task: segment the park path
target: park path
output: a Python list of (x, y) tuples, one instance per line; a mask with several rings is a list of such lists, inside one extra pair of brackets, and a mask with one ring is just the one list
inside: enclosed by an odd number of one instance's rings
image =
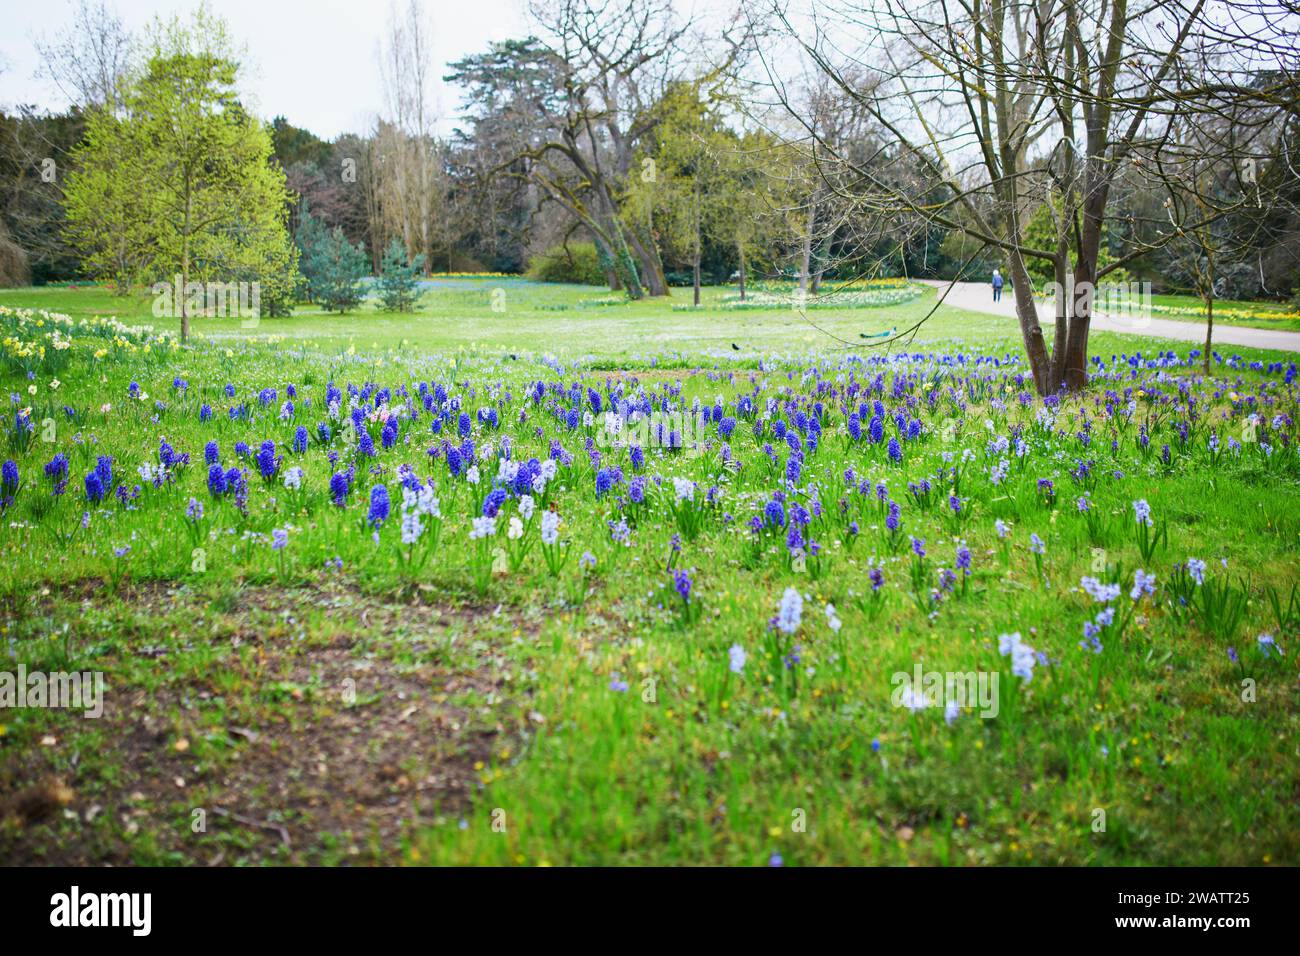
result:
[[(1205, 326), (1201, 323), (1152, 318), (1137, 320), (1132, 317), (1111, 317), (1099, 311), (1094, 313), (1091, 329), (1178, 340), (1204, 344)], [(951, 283), (941, 280), (917, 280), (935, 288), (945, 304), (962, 309), (1015, 318), (1014, 296), (1005, 288), (1000, 302), (993, 302), (991, 287), (988, 283), (966, 282)], [(1219, 325), (1215, 326), (1213, 340), (1215, 346), (1232, 345), (1300, 352), (1300, 332)], [(1055, 325), (1052, 305), (1039, 304), (1040, 321), (1047, 326)]]

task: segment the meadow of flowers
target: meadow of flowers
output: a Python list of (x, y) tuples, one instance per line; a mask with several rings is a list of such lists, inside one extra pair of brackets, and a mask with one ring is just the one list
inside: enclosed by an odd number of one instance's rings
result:
[[(902, 279), (881, 279), (828, 282), (817, 292), (799, 296), (796, 283), (762, 282), (751, 284), (743, 300), (738, 292), (728, 292), (720, 296), (717, 302), (709, 304), (711, 308), (729, 311), (764, 310), (778, 307), (791, 308), (795, 302), (804, 310), (838, 310), (895, 306), (914, 301), (922, 295), (923, 287)], [(679, 310), (690, 310), (697, 307), (685, 304), (674, 307)]]
[[(106, 335), (43, 313), (6, 313), (0, 645), (11, 667), (104, 671), (107, 688), (103, 722), (53, 710), (0, 711), (0, 780), (15, 791), (57, 779), (57, 812), (38, 822), (0, 804), (0, 853), (144, 862), (367, 859), (446, 863), (1296, 863), (1300, 858), (1296, 813), (1298, 445), (1296, 364), (1219, 355), (1207, 379), (1195, 351), (1095, 355), (1087, 394), (1038, 400), (1018, 355), (954, 351), (777, 353), (730, 363), (677, 358), (629, 369), (500, 348), (448, 355), (208, 341), (186, 348), (122, 326)], [(998, 677), (992, 707), (895, 680), (917, 669)], [(269, 780), (312, 777), (318, 801), (280, 798)], [(347, 758), (324, 759), (347, 719)], [(193, 808), (230, 809), (196, 832)], [(323, 814), (341, 791), (354, 809)], [(378, 831), (380, 808), (401, 820)], [(411, 729), (416, 707), (433, 723)]]

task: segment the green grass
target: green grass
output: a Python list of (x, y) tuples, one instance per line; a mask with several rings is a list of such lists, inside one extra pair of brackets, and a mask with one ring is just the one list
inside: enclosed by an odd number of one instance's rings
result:
[[(479, 280), (441, 279), (412, 316), (383, 313), (372, 299), (354, 313), (327, 316), (310, 306), (297, 306), (293, 318), (260, 320), (255, 328), (244, 328), (240, 319), (193, 319), (194, 332), (215, 342), (273, 336), (290, 345), (344, 342), (369, 350), (414, 346), (427, 349), (480, 349), (486, 351), (550, 351), (560, 355), (593, 354), (608, 358), (652, 354), (673, 350), (730, 349), (733, 341), (750, 354), (765, 348), (813, 348), (840, 344), (817, 329), (860, 343), (859, 333), (874, 334), (908, 326), (930, 311), (922, 302), (933, 304), (933, 290), (924, 289), (918, 301), (901, 307), (843, 309), (842, 313), (817, 310), (810, 322), (790, 307), (712, 316), (707, 310), (735, 291), (715, 286), (703, 290), (704, 313), (672, 311), (672, 307), (690, 305), (690, 290), (674, 289), (671, 299), (632, 302), (596, 287), (541, 284), (522, 279)], [(120, 298), (101, 288), (0, 290), (0, 305), (39, 308), (80, 317), (115, 315), (124, 322), (151, 325), (160, 331), (179, 332), (179, 319), (153, 317), (153, 297), (146, 292)], [(931, 335), (983, 334), (1000, 323), (996, 318), (969, 313), (957, 319), (935, 320)]]
[[(1221, 299), (1215, 301), (1214, 314), (1216, 324), (1267, 329), (1300, 331), (1300, 311), (1292, 304), (1267, 301), (1257, 301)], [(1152, 295), (1152, 301), (1155, 317), (1204, 324), (1206, 315), (1203, 301), (1192, 295)]]
[[(1204, 381), (1197, 366), (1144, 371), (1119, 360), (1043, 427), (1037, 402), (1024, 406), (1012, 321), (943, 309), (904, 350), (916, 358), (866, 366), (884, 353), (839, 342), (915, 322), (933, 301), (812, 315), (819, 329), (785, 310), (676, 312), (665, 302), (589, 306), (602, 290), (462, 279), (429, 296), (416, 316), (300, 314), (244, 331), (235, 320), (196, 320), (192, 347), (135, 339), (94, 358), (106, 340), (75, 330), (71, 349), (4, 361), (4, 383), (37, 430), (0, 435), (23, 480), (0, 525), (0, 645), (14, 670), (103, 670), (108, 688), (103, 719), (43, 708), (0, 712), (0, 862), (221, 863), (768, 864), (777, 853), (785, 864), (1296, 864), (1300, 852), (1295, 816), (1296, 654), (1300, 470), (1293, 434), (1298, 392), (1282, 378), (1290, 355), (1242, 349)], [(739, 397), (824, 403), (825, 426), (791, 498), (821, 511), (807, 527), (821, 554), (792, 562), (784, 535), (745, 527), (783, 483), (789, 448), (740, 417), (725, 465), (715, 422), (699, 455), (646, 447), (646, 503), (628, 501), (633, 470), (627, 449), (594, 445), (624, 479), (602, 498), (585, 444), (600, 426), (567, 427), (527, 393), (534, 382), (711, 405), (719, 395), (730, 417)], [(477, 488), (450, 475), (416, 387), (441, 383), (473, 418), (477, 451), (510, 438), (515, 462), (547, 458), (552, 438), (574, 459), (548, 486), (521, 539), (506, 537), (512, 498), (487, 544), (468, 536), (498, 465), (485, 460)], [(316, 432), (328, 382), (407, 389), (417, 415), (384, 450), (379, 420), (366, 424), (379, 452), (361, 463), (346, 509), (330, 503), (328, 452), (355, 459), (338, 434), (299, 455), (288, 447), (298, 424)], [(999, 675), (998, 716), (895, 707), (893, 674), (924, 670)], [(0, 292), (0, 304), (177, 327), (99, 290)], [(398, 466), (436, 480), (441, 516), (437, 545), (402, 546)], [(1209, 588), (1227, 584), (1250, 602), (1235, 624), (1179, 590), (1172, 569), (1192, 556), (1206, 561)], [(1121, 582), (1119, 624), (1103, 631), (1101, 655), (1080, 648), (1084, 625), (1103, 608), (1078, 588), (1082, 575)], [(218, 441), (223, 464), (249, 470), (247, 509), (207, 494), (205, 442)], [(857, 383), (853, 407), (879, 399), (889, 408), (882, 444), (850, 441), (840, 395)], [(88, 506), (81, 481), (103, 453), (139, 499)], [(165, 439), (192, 462), (157, 489), (136, 475)], [(1013, 676), (997, 639), (1013, 631), (1045, 656), (1027, 683)], [(1100, 359), (1190, 346), (1100, 333), (1092, 350)], [(964, 539), (973, 556), (971, 577), (937, 602), (928, 594)], [(275, 440), (281, 475), (266, 484), (233, 445)], [(884, 448), (907, 401), (927, 430), (891, 462)], [(1167, 536), (1143, 558), (1131, 502), (1145, 498)], [(792, 636), (768, 626), (789, 586), (803, 594), (802, 622)], [(562, 516), (558, 573), (545, 562), (538, 525), (550, 505)], [(372, 487), (385, 484), (393, 506), (375, 541), (365, 517)], [(72, 461), (67, 493), (54, 498), (41, 468), (58, 450)], [(901, 507), (902, 532), (892, 543), (873, 489), (882, 480)], [(673, 477), (697, 481), (698, 523), (674, 500)], [(1157, 574), (1156, 593), (1133, 603), (1128, 592), (1138, 566)], [(913, 591), (910, 535), (926, 540), (922, 590)], [(1029, 446), (1023, 459), (988, 444), (1016, 427)], [(972, 455), (956, 486), (966, 518), (952, 518), (947, 501), (964, 449)], [(935, 485), (925, 508), (906, 488), (926, 477)], [(5, 333), (30, 342), (49, 331), (26, 322)], [(1177, 430), (1188, 398), (1199, 413), (1185, 439)], [(681, 569), (693, 579), (688, 605), (673, 588)], [(1280, 660), (1255, 642), (1267, 631), (1287, 654)], [(628, 521), (630, 545), (611, 540), (610, 522)], [(734, 645), (747, 651), (743, 675), (727, 668)], [(292, 418), (279, 417), (289, 383), (298, 391)], [(927, 361), (920, 353), (965, 354), (965, 364)], [(294, 465), (305, 471), (297, 492), (279, 480)], [(491, 289), (506, 289), (506, 312), (491, 312)], [(498, 408), (499, 430), (477, 422), (486, 406)], [(205, 505), (197, 523), (184, 515), (191, 496)], [(994, 486), (988, 473), (1005, 457), (1008, 477)], [(885, 584), (874, 597), (870, 567), (883, 566)], [(1095, 462), (1089, 477), (1072, 477), (1080, 458)], [(1096, 522), (1075, 509), (1086, 490)], [(247, 401), (252, 419), (226, 414)]]
[[(193, 330), (197, 339), (225, 345), (266, 343), (281, 348), (352, 348), (370, 354), (424, 350), (490, 355), (545, 354), (635, 366), (653, 358), (659, 366), (697, 363), (700, 356), (751, 360), (774, 351), (877, 354), (923, 348), (937, 350), (977, 347), (984, 354), (1020, 353), (1020, 339), (1015, 320), (943, 306), (934, 311), (935, 289), (923, 288), (915, 301), (896, 306), (798, 312), (793, 307), (711, 313), (710, 307), (735, 291), (728, 287), (705, 287), (702, 312), (674, 310), (691, 302), (690, 289), (673, 289), (669, 299), (628, 302), (597, 287), (537, 283), (524, 279), (441, 279), (412, 315), (385, 314), (372, 299), (354, 313), (324, 314), (309, 305), (297, 305), (293, 318), (263, 319), (249, 329), (241, 319), (194, 317)], [(0, 306), (42, 309), (76, 317), (115, 316), (125, 323), (146, 325), (171, 335), (179, 335), (180, 319), (153, 317), (153, 297), (146, 290), (128, 297), (118, 297), (101, 287), (0, 290)], [(1187, 342), (1094, 331), (1090, 352), (1101, 357), (1166, 349), (1187, 350)], [(1233, 346), (1224, 352), (1252, 360), (1267, 358), (1270, 352)]]

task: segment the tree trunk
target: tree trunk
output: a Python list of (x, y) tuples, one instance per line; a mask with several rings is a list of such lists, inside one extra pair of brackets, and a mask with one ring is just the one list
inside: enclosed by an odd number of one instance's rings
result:
[(1081, 390), (1087, 385), (1087, 351), (1091, 317), (1095, 296), (1096, 256), (1090, 260), (1084, 255), (1080, 255), (1074, 278), (1075, 283), (1071, 300), (1062, 383), (1068, 390)]
[(1067, 286), (1069, 276), (1068, 249), (1062, 244), (1058, 244), (1057, 252), (1059, 257), (1054, 267), (1054, 279), (1057, 290), (1054, 303), (1055, 321), (1051, 371), (1049, 386), (1053, 392), (1059, 389), (1065, 378), (1065, 360), (1067, 349), (1069, 302), (1069, 292)]
[(1091, 317), (1095, 296), (1103, 217), (1109, 188), (1105, 180), (1107, 173), (1094, 171), (1091, 159), (1084, 177), (1084, 194), (1083, 219), (1074, 274), (1075, 286), (1067, 338), (1063, 385), (1070, 390), (1081, 390), (1087, 386), (1087, 352)]
[[(619, 216), (618, 207), (604, 180), (600, 179), (595, 183), (598, 213), (615, 259), (615, 265), (631, 298), (640, 300), (647, 291), (651, 295), (667, 295), (666, 285), (661, 268), (656, 269), (654, 260), (648, 253), (633, 229), (625, 228)], [(593, 223), (591, 231), (598, 232)]]
[(617, 267), (615, 250), (611, 249), (601, 233), (592, 230), (593, 239), (598, 252), (598, 260), (607, 282), (611, 291), (622, 291), (625, 287), (621, 272)]
[(815, 227), (815, 203), (810, 205), (804, 234), (802, 242), (801, 259), (799, 278), (799, 290), (804, 293), (808, 292), (812, 254), (812, 245), (813, 231)]
[(746, 266), (744, 244), (737, 242), (737, 248), (739, 259), (739, 298), (742, 303), (746, 300)]
[(618, 278), (630, 298), (638, 300), (644, 297), (645, 293), (641, 278), (637, 271), (637, 264), (623, 237), (617, 233), (617, 225), (615, 225), (615, 238), (618, 244), (614, 252), (614, 267)]
[(1017, 315), (1036, 390), (1040, 396), (1046, 396), (1052, 392), (1051, 367), (1041, 326), (1039, 322), (1030, 279), (1022, 254), (1014, 247), (1009, 253), (1009, 262)]
[(1204, 277), (1204, 297), (1206, 305), (1207, 324), (1203, 363), (1204, 373), (1209, 376), (1212, 346), (1213, 320), (1213, 300), (1215, 296), (1215, 264), (1213, 251), (1208, 242), (1202, 242), (1205, 250), (1206, 267)]
[(1205, 298), (1207, 322), (1203, 361), (1203, 368), (1206, 375), (1210, 374), (1211, 353), (1212, 349), (1213, 315), (1213, 293), (1212, 288)]
[(701, 298), (701, 221), (699, 196), (697, 191), (695, 197), (694, 220), (693, 288), (693, 305), (699, 307)]
[(181, 274), (181, 341), (183, 345), (188, 340), (189, 328), (188, 301), (188, 276), (189, 272), (188, 251), (183, 256)]
[(190, 234), (191, 202), (189, 189), (187, 185), (186, 189), (184, 229), (182, 241), (181, 286), (181, 341), (183, 345), (188, 341), (189, 327), (188, 300), (188, 289)]
[(647, 293), (652, 296), (661, 296), (668, 295), (668, 287), (662, 264), (658, 259), (657, 254), (652, 254), (653, 245), (648, 245), (632, 230), (627, 230), (627, 242), (640, 267), (641, 279)]

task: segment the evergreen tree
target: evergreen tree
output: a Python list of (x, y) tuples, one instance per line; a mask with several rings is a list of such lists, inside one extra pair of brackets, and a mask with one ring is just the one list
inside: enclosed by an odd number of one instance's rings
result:
[(378, 293), (385, 311), (412, 312), (420, 296), (418, 289), (418, 277), (423, 270), (424, 254), (417, 255), (413, 261), (408, 262), (405, 249), (400, 239), (394, 237), (384, 251), (382, 259), (382, 274), (378, 282)]
[(298, 243), (301, 250), (300, 269), (305, 277), (308, 299), (326, 310), (343, 312), (360, 304), (364, 295), (361, 282), (368, 270), (368, 260), (363, 243), (353, 246), (339, 226), (330, 231), (304, 208), (298, 235)]
[(308, 199), (304, 196), (300, 203), (298, 218), (298, 227), (295, 234), (295, 242), (299, 255), (299, 268), (303, 278), (302, 291), (308, 302), (318, 303), (317, 292), (320, 287), (321, 274), (317, 271), (319, 267), (323, 268), (324, 260), (320, 256), (320, 250), (328, 239), (328, 231), (322, 222), (311, 213)]

